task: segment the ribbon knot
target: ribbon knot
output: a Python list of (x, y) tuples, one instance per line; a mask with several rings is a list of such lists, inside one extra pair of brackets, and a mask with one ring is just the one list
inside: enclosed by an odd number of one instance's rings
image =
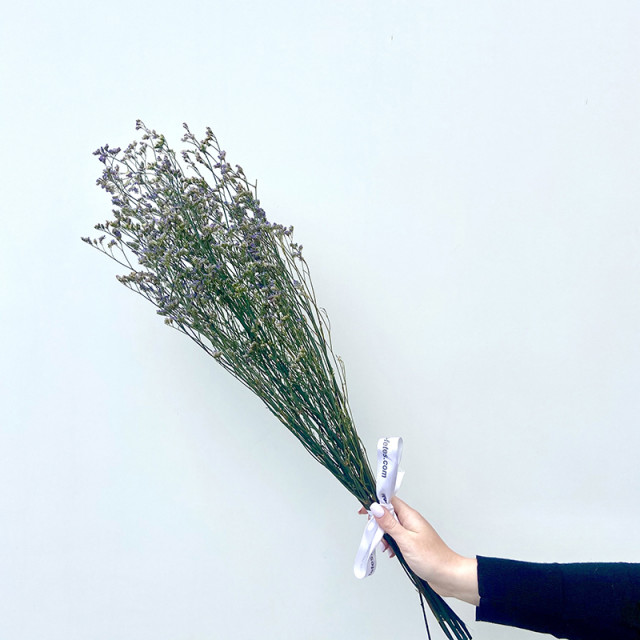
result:
[[(382, 505), (396, 518), (395, 512), (391, 503), (391, 499), (400, 487), (404, 473), (398, 470), (402, 453), (403, 442), (401, 437), (388, 437), (378, 440), (377, 453), (376, 494), (378, 498), (378, 502)], [(370, 576), (376, 570), (376, 547), (381, 543), (384, 533), (371, 513), (368, 511), (368, 519), (354, 563), (354, 574), (360, 579)]]

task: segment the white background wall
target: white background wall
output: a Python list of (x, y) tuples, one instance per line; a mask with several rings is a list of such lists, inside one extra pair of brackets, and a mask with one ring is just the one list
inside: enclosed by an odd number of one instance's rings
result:
[[(637, 1), (444, 2), (388, 1), (84, 2), (13, 2), (0, 23), (1, 362), (0, 367), (0, 637), (12, 640), (137, 640), (425, 638), (417, 598), (396, 562), (382, 561), (376, 577), (358, 583), (350, 569), (363, 524), (354, 501), (241, 386), (182, 335), (167, 330), (150, 306), (114, 281), (117, 268), (78, 240), (109, 215), (110, 202), (94, 183), (102, 167), (90, 153), (105, 142), (123, 146), (133, 139), (138, 116), (178, 145), (183, 120), (199, 133), (210, 124), (234, 161), (257, 180), (269, 218), (297, 227), (321, 302), (331, 315), (335, 348), (346, 360), (352, 406), (359, 432), (371, 451), (380, 435), (404, 435), (406, 480), (401, 495), (423, 512), (458, 552), (541, 561), (639, 560), (640, 273), (638, 76), (640, 11)], [(478, 640), (537, 636), (474, 621), (474, 607), (452, 602)]]

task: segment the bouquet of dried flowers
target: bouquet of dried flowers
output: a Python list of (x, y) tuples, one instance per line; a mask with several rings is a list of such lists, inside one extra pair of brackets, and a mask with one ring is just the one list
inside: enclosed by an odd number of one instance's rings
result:
[[(257, 198), (257, 188), (248, 181), (240, 165), (231, 166), (210, 128), (200, 141), (187, 128), (182, 140), (187, 145), (178, 158), (164, 137), (137, 121), (136, 129), (142, 130), (141, 140), (132, 142), (124, 151), (106, 145), (93, 152), (105, 166), (97, 183), (111, 195), (113, 219), (95, 226), (101, 235), (83, 240), (120, 264), (128, 273), (116, 277), (123, 284), (152, 303), (168, 325), (186, 335), (259, 397), (317, 461), (328, 469), (366, 509), (376, 499), (375, 480), (349, 408), (343, 362), (333, 354), (327, 314), (318, 306), (307, 265), (289, 227), (269, 222)], [(448, 638), (462, 640), (470, 637), (465, 626), (440, 596), (410, 570), (393, 539), (385, 537), (419, 593), (422, 610), (424, 597)]]

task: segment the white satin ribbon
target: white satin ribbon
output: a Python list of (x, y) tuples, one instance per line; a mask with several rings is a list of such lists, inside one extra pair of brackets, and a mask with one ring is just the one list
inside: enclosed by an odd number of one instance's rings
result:
[[(377, 457), (376, 490), (378, 502), (386, 508), (393, 516), (397, 518), (390, 501), (400, 487), (404, 473), (398, 470), (402, 453), (403, 442), (401, 437), (388, 437), (378, 440)], [(370, 576), (376, 569), (376, 547), (381, 543), (384, 533), (371, 513), (368, 511), (368, 519), (354, 563), (354, 572), (357, 578), (361, 579)]]

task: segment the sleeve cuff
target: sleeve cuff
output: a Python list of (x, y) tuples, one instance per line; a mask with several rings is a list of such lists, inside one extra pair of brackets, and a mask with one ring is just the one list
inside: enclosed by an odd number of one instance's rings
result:
[(543, 633), (557, 634), (563, 627), (563, 578), (559, 564), (540, 564), (478, 556), (478, 581), (480, 602), (476, 610), (476, 620), (517, 627)]

